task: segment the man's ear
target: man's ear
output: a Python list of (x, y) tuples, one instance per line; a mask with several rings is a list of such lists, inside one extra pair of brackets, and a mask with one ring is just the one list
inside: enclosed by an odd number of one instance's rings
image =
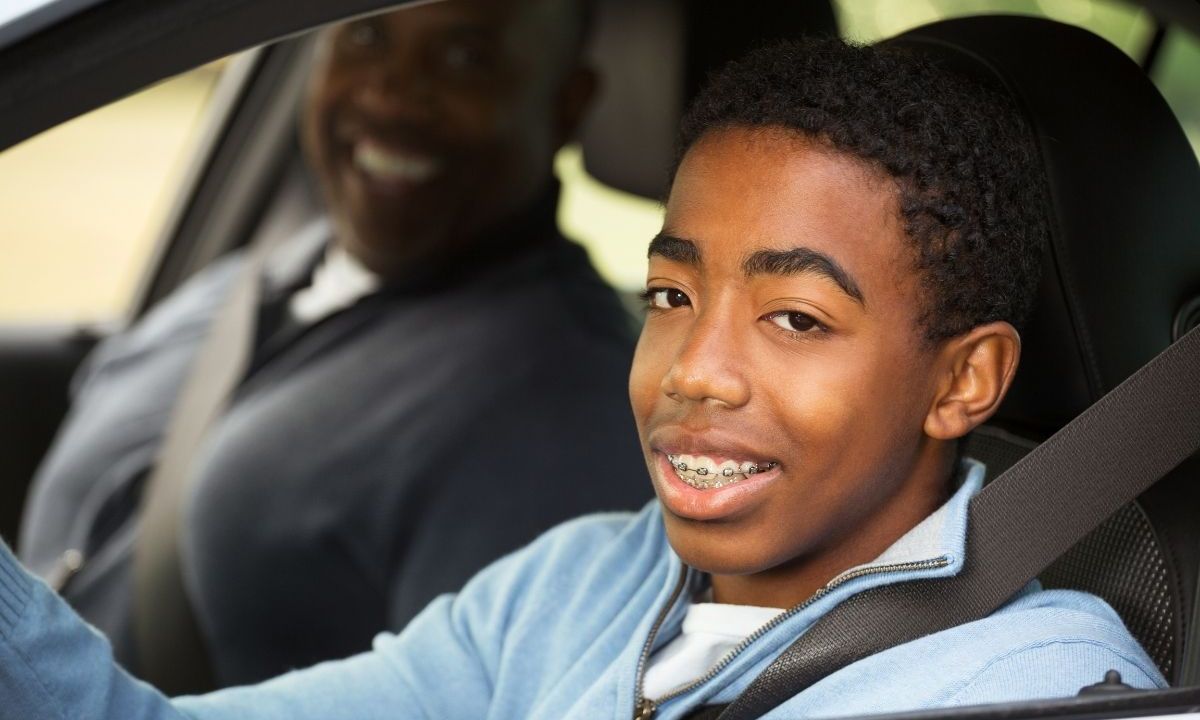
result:
[(594, 68), (584, 64), (578, 64), (563, 81), (559, 89), (556, 118), (557, 126), (556, 147), (560, 147), (573, 139), (588, 111), (600, 87), (600, 77)]
[(939, 369), (934, 400), (925, 419), (924, 430), (929, 437), (942, 440), (950, 440), (962, 437), (991, 417), (1010, 387), (1018, 365), (1021, 346), (1019, 334), (1008, 322), (999, 321), (976, 327), (966, 333), (946, 341), (937, 358)]

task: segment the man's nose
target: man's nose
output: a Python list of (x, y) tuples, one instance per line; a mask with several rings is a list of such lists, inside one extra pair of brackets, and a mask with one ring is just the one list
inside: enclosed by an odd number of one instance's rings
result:
[(393, 61), (372, 66), (364, 75), (356, 89), (355, 97), (360, 107), (374, 114), (384, 117), (426, 117), (431, 115), (435, 99), (432, 87), (426, 74), (414, 63)]
[(693, 402), (733, 409), (745, 405), (750, 399), (750, 387), (745, 372), (745, 360), (734, 324), (721, 312), (697, 315), (661, 385), (662, 392), (679, 402)]

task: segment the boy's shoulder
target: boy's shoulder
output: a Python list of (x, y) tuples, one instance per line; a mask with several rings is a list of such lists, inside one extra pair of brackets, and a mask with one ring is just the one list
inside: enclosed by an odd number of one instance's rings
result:
[(869, 657), (832, 675), (782, 707), (780, 717), (790, 717), (787, 707), (803, 699), (805, 710), (820, 709), (833, 702), (848, 715), (1074, 696), (1082, 687), (1102, 681), (1106, 670), (1117, 669), (1127, 684), (1141, 689), (1166, 686), (1155, 664), (1126, 629), (1116, 612), (1100, 598), (1079, 591), (1045, 590), (1033, 583), (989, 617), (939, 632)]
[(1101, 682), (1109, 669), (1119, 670), (1125, 683), (1138, 688), (1166, 687), (1166, 683), (1154, 662), (1128, 631), (1118, 614), (1101, 598), (1074, 590), (1027, 590), (987, 618), (956, 629), (959, 636), (946, 646), (956, 649), (949, 659), (971, 660), (964, 662), (965, 672), (946, 700), (946, 705), (968, 705), (1016, 699), (1018, 688), (1022, 697), (1073, 697), (1082, 687)]
[(659, 507), (656, 500), (651, 500), (638, 512), (599, 512), (566, 521), (548, 530), (528, 545), (499, 560), (481, 573), (464, 588), (464, 593), (469, 593), (477, 583), (510, 585), (526, 596), (545, 584), (578, 586), (581, 576), (610, 575), (617, 566), (633, 572), (646, 571), (654, 565), (663, 562), (669, 549), (662, 527)]
[(500, 559), (472, 578), (456, 596), (444, 596), (427, 608), (409, 627), (422, 627), (448, 611), (450, 623), (460, 637), (472, 637), (478, 654), (498, 664), (504, 657), (512, 657), (528, 669), (578, 656), (596, 644), (628, 643), (678, 564), (666, 542), (658, 504), (652, 500), (640, 512), (602, 513), (589, 515), (557, 525), (523, 548)]

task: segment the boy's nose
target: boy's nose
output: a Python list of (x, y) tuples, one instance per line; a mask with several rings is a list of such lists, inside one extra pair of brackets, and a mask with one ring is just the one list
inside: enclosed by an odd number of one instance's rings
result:
[(744, 355), (741, 351), (732, 324), (716, 314), (707, 317), (702, 313), (691, 327), (661, 385), (663, 393), (680, 402), (687, 401), (715, 405), (730, 409), (744, 406), (750, 398), (750, 386), (744, 373)]

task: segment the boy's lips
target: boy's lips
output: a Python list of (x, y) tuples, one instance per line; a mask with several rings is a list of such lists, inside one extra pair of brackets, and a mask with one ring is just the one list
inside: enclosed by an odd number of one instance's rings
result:
[(688, 433), (656, 433), (650, 438), (654, 459), (654, 484), (660, 500), (671, 513), (691, 520), (718, 520), (740, 513), (758, 501), (758, 495), (782, 475), (780, 463), (767, 455), (735, 440), (708, 435), (701, 436)]

